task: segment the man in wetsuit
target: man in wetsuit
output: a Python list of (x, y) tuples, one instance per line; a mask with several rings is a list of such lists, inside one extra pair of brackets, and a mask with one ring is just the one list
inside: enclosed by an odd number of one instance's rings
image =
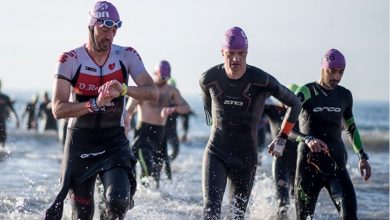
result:
[(27, 115), (27, 121), (26, 128), (29, 130), (33, 129), (34, 130), (38, 130), (37, 114), (36, 113), (38, 101), (38, 95), (32, 95), (31, 100), (31, 101), (26, 104), (25, 109), (22, 115), (22, 120), (24, 120)]
[(1, 92), (1, 79), (0, 82), (0, 144), (4, 149), (7, 136), (6, 127), (6, 120), (9, 119), (9, 114), (11, 111), (14, 115), (16, 119), (16, 128), (19, 128), (19, 119), (17, 114), (13, 106), (13, 103), (9, 97), (5, 94)]
[[(368, 155), (364, 152), (363, 147), (354, 119), (352, 111), (353, 101), (351, 92), (347, 89), (338, 85), (343, 75), (346, 64), (343, 54), (339, 51), (334, 49), (328, 50), (323, 58), (320, 79), (316, 82), (309, 83), (301, 87), (297, 90), (297, 94), (303, 104), (299, 119), (299, 127), (302, 134), (299, 139), (303, 142), (299, 144), (298, 151), (297, 167), (295, 183), (296, 189), (295, 195), (297, 219), (312, 219), (319, 193), (324, 186), (327, 189), (333, 202), (334, 203), (341, 218), (350, 220), (357, 219), (357, 205), (355, 192), (346, 165), (346, 150), (342, 138), (343, 123), (353, 147), (359, 158), (358, 166), (362, 175), (364, 180), (368, 180), (371, 175), (371, 169), (368, 159)], [(318, 145), (318, 139), (322, 140), (324, 143)]]
[[(293, 195), (294, 189), (294, 183), (296, 167), (297, 151), (297, 141), (288, 139), (286, 142), (286, 146), (282, 156), (278, 157), (274, 157), (272, 163), (272, 174), (276, 190), (276, 197), (278, 204), (277, 211), (277, 215), (276, 219), (286, 219), (287, 215), (288, 207), (290, 199), (290, 194)], [(287, 110), (286, 106), (280, 102), (276, 103), (269, 101), (264, 108), (264, 116), (268, 118), (270, 127), (271, 135), (273, 139), (275, 139), (281, 127), (284, 116)], [(290, 84), (288, 87), (290, 91), (294, 92), (298, 89), (298, 85), (294, 84)], [(296, 122), (293, 130), (299, 129)]]
[[(168, 116), (173, 113), (186, 113), (190, 111), (190, 107), (181, 95), (178, 89), (172, 86), (167, 84), (167, 82), (170, 77), (171, 68), (169, 63), (164, 60), (157, 64), (155, 70), (154, 81), (157, 86), (159, 93), (159, 100), (155, 101), (140, 101), (139, 99), (133, 98), (126, 106), (128, 118), (128, 124), (132, 115), (135, 110), (137, 111), (137, 123), (134, 141), (132, 148), (136, 156), (140, 163), (142, 171), (141, 176), (143, 183), (147, 185), (148, 178), (143, 177), (152, 177), (156, 183), (156, 187), (159, 187), (160, 174), (164, 161), (168, 161), (167, 148), (165, 140), (165, 127)], [(170, 100), (172, 105), (170, 106)]]
[(42, 98), (43, 99), (39, 106), (38, 113), (38, 118), (42, 118), (44, 121), (44, 131), (52, 130), (56, 132), (58, 131), (57, 122), (57, 121), (54, 117), (52, 112), (51, 101), (50, 99), (47, 91), (45, 91)]
[[(110, 2), (97, 1), (89, 13), (89, 38), (87, 43), (62, 55), (59, 60), (53, 88), (53, 98), (52, 103), (53, 113), (56, 119), (69, 118), (62, 165), (61, 190), (50, 208), (46, 211), (46, 219), (61, 219), (64, 200), (69, 190), (72, 208), (72, 219), (92, 219), (94, 212), (94, 190), (96, 178), (99, 176), (104, 188), (104, 196), (105, 208), (101, 213), (101, 219), (123, 219), (127, 211), (132, 205), (132, 200), (136, 187), (136, 180), (132, 173), (136, 160), (129, 146), (129, 142), (124, 131), (124, 96), (129, 96), (141, 100), (158, 100), (158, 91), (152, 79), (146, 70), (140, 56), (135, 49), (112, 44), (117, 31), (122, 25), (117, 9)], [(130, 75), (137, 86), (127, 86)]]
[(263, 111), (265, 100), (272, 95), (290, 107), (287, 113), (283, 124), (276, 140), (270, 146), (269, 151), (272, 155), (279, 156), (287, 137), (299, 115), (301, 105), (299, 99), (290, 91), (278, 82), (274, 77), (258, 68), (246, 64), (246, 58), (248, 50), (248, 42), (244, 31), (238, 27), (234, 27), (226, 31), (221, 53), (224, 58), (224, 63), (215, 66), (203, 73), (200, 78), (200, 84), (207, 122), (212, 125), (211, 135), (204, 152), (202, 174), (203, 202), (203, 219), (221, 219), (221, 206), (228, 179), (230, 181), (229, 188), (230, 209), (228, 213), (228, 219), (243, 219), (253, 186), (257, 163), (258, 163), (256, 129)]
[[(179, 152), (179, 141), (177, 131), (177, 125), (178, 113), (174, 112), (167, 117), (165, 128), (165, 136), (166, 140), (165, 141), (167, 145), (167, 152), (170, 145), (172, 148), (172, 154), (168, 156), (167, 165), (166, 167), (167, 175), (170, 176), (170, 172), (168, 169), (169, 164), (168, 162), (176, 158)], [(176, 88), (176, 83), (174, 79), (170, 78), (167, 83), (172, 86)], [(173, 106), (176, 104), (173, 104), (171, 99), (169, 106)]]

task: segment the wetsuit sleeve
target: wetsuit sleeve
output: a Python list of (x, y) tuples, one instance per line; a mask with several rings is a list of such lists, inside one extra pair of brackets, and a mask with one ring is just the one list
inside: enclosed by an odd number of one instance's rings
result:
[[(302, 104), (303, 107), (307, 101), (311, 98), (311, 93), (307, 85), (303, 85), (305, 86), (300, 86), (295, 92), (296, 96), (298, 97)], [(294, 127), (294, 128), (290, 134), (289, 136), (289, 140), (299, 142), (303, 142), (305, 141), (305, 137), (307, 137), (308, 136), (304, 134), (299, 131), (298, 127)]]
[(311, 98), (311, 94), (309, 88), (305, 85), (300, 87), (296, 90), (296, 92), (295, 93), (297, 97), (298, 97), (302, 104), (303, 106), (304, 104), (307, 100)]
[(363, 151), (363, 147), (359, 132), (356, 126), (353, 115), (352, 110), (353, 102), (352, 95), (350, 92), (348, 95), (348, 100), (347, 107), (344, 112), (343, 116), (344, 122), (344, 126), (346, 130), (346, 134), (348, 135), (349, 139), (351, 142), (355, 153), (359, 153)]
[(57, 61), (56, 73), (55, 77), (57, 78), (66, 80), (70, 82), (73, 79), (74, 75), (73, 75), (76, 71), (75, 67), (76, 65), (77, 54), (75, 50), (72, 50), (72, 51), (64, 53), (60, 56), (58, 62)]
[(205, 115), (206, 119), (206, 123), (207, 125), (211, 125), (212, 124), (211, 105), (211, 98), (210, 93), (208, 89), (205, 84), (205, 75), (207, 74), (202, 74), (202, 75), (200, 78), (199, 83), (201, 90), (202, 101), (203, 101)]
[(270, 83), (275, 85), (276, 89), (276, 90), (272, 95), (284, 104), (288, 106), (289, 106), (285, 115), (284, 119), (282, 123), (281, 129), (278, 135), (286, 139), (293, 128), (295, 123), (297, 120), (301, 110), (301, 103), (297, 96), (293, 93), (287, 88), (278, 82), (275, 78), (271, 77), (270, 79)]
[(128, 71), (128, 72), (134, 80), (138, 75), (139, 75), (146, 72), (143, 62), (140, 56), (136, 50), (130, 47), (129, 47), (125, 49), (125, 53), (126, 67)]

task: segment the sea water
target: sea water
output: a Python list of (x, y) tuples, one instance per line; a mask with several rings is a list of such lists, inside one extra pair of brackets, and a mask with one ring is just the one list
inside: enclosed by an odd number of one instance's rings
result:
[[(62, 146), (55, 133), (44, 133), (40, 130), (36, 131), (28, 131), (23, 127), (15, 130), (14, 119), (8, 122), (8, 139), (5, 151), (0, 152), (0, 219), (43, 219), (45, 210), (49, 207), (60, 187), (59, 182), (62, 153)], [(125, 219), (149, 220), (154, 219), (164, 220), (201, 219), (202, 204), (201, 172), (203, 151), (207, 141), (210, 129), (205, 123), (204, 115), (199, 95), (187, 98), (196, 115), (191, 117), (190, 124), (189, 142), (180, 145), (180, 155), (171, 163), (173, 179), (168, 181), (163, 170), (162, 181), (158, 190), (153, 187), (147, 188), (139, 184), (134, 198), (135, 202), (134, 208), (128, 211)], [(347, 143), (349, 156), (347, 167), (356, 191), (359, 219), (389, 219), (389, 156), (388, 103), (372, 102), (356, 102), (354, 106), (355, 120), (361, 133), (365, 149), (369, 153), (372, 170), (372, 178), (368, 181), (363, 181), (357, 167), (358, 159)], [(272, 157), (264, 153), (262, 165), (258, 167), (255, 184), (253, 188), (246, 215), (247, 219), (274, 219), (277, 202), (274, 197), (275, 193), (274, 185), (271, 175), (271, 167)], [(338, 214), (326, 190), (323, 189), (317, 202), (314, 219), (338, 219)], [(70, 200), (66, 199), (63, 219), (71, 219)], [(292, 199), (289, 213), (295, 220), (294, 200)], [(225, 196), (221, 214), (226, 215), (227, 205), (227, 197)], [(19, 101), (15, 106), (20, 114), (23, 110), (23, 103)], [(94, 220), (99, 218), (99, 209), (97, 205)], [(179, 134), (181, 128), (179, 123)]]

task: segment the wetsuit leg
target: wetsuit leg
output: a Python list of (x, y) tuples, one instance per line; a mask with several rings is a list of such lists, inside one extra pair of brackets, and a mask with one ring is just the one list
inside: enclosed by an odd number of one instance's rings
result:
[(298, 166), (299, 172), (296, 173), (295, 187), (296, 187), (295, 197), (296, 211), (297, 219), (300, 220), (312, 219), (314, 212), (319, 193), (324, 185), (323, 183), (324, 179), (323, 175), (318, 175), (312, 168), (308, 166), (304, 166), (306, 164), (302, 164), (302, 168), (299, 164)]
[(203, 202), (204, 200), (203, 209), (203, 220), (219, 220), (221, 215), (221, 207), (227, 181), (227, 170), (223, 162), (216, 156), (208, 152), (207, 148), (204, 153), (203, 166), (202, 176), (203, 194)]
[(286, 212), (287, 207), (286, 206), (289, 202), (289, 171), (288, 167), (286, 163), (286, 156), (285, 154), (280, 157), (274, 158), (273, 157), (273, 162), (272, 166), (274, 182), (276, 189), (276, 198), (278, 202), (278, 216), (284, 215)]
[(154, 166), (154, 155), (153, 148), (150, 143), (143, 142), (141, 143), (137, 143), (137, 140), (135, 143), (136, 147), (133, 147), (134, 153), (140, 163), (141, 167), (141, 178), (147, 176), (151, 176), (153, 172)]
[(169, 157), (170, 160), (174, 160), (177, 156), (179, 152), (179, 142), (178, 137), (176, 131), (174, 135), (173, 133), (171, 137), (171, 135), (167, 135), (167, 142), (172, 148), (172, 153)]
[(71, 189), (70, 194), (72, 210), (72, 220), (84, 219), (87, 220), (92, 220), (94, 212), (94, 190), (96, 178), (96, 175), (87, 180), (81, 184), (77, 186), (75, 186)]
[(5, 143), (7, 135), (6, 130), (6, 126), (5, 121), (0, 121), (0, 143), (3, 148), (5, 145)]
[(242, 168), (238, 169), (234, 168), (233, 169), (229, 169), (228, 173), (228, 177), (230, 181), (229, 196), (230, 206), (229, 210), (228, 219), (244, 219), (246, 210), (249, 200), (254, 181), (256, 169), (256, 163), (254, 162), (245, 161), (246, 164)]
[(171, 180), (172, 178), (171, 168), (170, 161), (168, 153), (168, 146), (167, 139), (165, 139), (163, 144), (164, 146), (164, 155), (165, 171), (167, 175), (167, 178)]
[(294, 196), (294, 184), (296, 165), (297, 152), (296, 149), (297, 148), (296, 144), (292, 144), (291, 142), (287, 142), (285, 151), (281, 157), (273, 158), (272, 170), (276, 191), (276, 198), (278, 202), (278, 219), (285, 219), (287, 212), (287, 205), (289, 205), (290, 195)]
[(100, 174), (100, 177), (104, 187), (104, 200), (106, 205), (106, 209), (102, 210), (101, 219), (124, 219), (125, 215), (127, 211), (130, 206), (131, 198), (130, 199), (131, 191), (131, 187), (136, 187), (130, 185), (130, 183), (127, 171), (124, 169), (119, 167), (104, 172)]
[(154, 165), (155, 163), (154, 169), (152, 175), (156, 181), (157, 185), (158, 188), (161, 174), (161, 171), (163, 166), (166, 161), (166, 159), (165, 161), (167, 149), (166, 148), (166, 144), (162, 143), (165, 141), (163, 141), (157, 144), (156, 145), (156, 149), (154, 153)]
[(355, 191), (348, 172), (345, 170), (337, 174), (335, 178), (330, 179), (329, 184), (326, 188), (327, 188), (332, 200), (336, 207), (340, 215), (340, 218), (346, 220), (352, 220), (357, 219), (357, 204)]

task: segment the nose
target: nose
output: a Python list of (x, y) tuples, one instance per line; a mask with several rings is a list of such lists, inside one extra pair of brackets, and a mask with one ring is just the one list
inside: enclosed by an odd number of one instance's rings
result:
[(114, 36), (115, 38), (116, 32), (116, 28), (110, 28), (110, 29), (107, 33), (106, 37), (111, 40), (113, 40)]
[(340, 81), (341, 81), (342, 75), (341, 73), (338, 73), (334, 75), (335, 80)]
[(238, 59), (240, 59), (238, 54), (235, 53), (232, 58), (233, 61), (236, 62), (240, 60)]

